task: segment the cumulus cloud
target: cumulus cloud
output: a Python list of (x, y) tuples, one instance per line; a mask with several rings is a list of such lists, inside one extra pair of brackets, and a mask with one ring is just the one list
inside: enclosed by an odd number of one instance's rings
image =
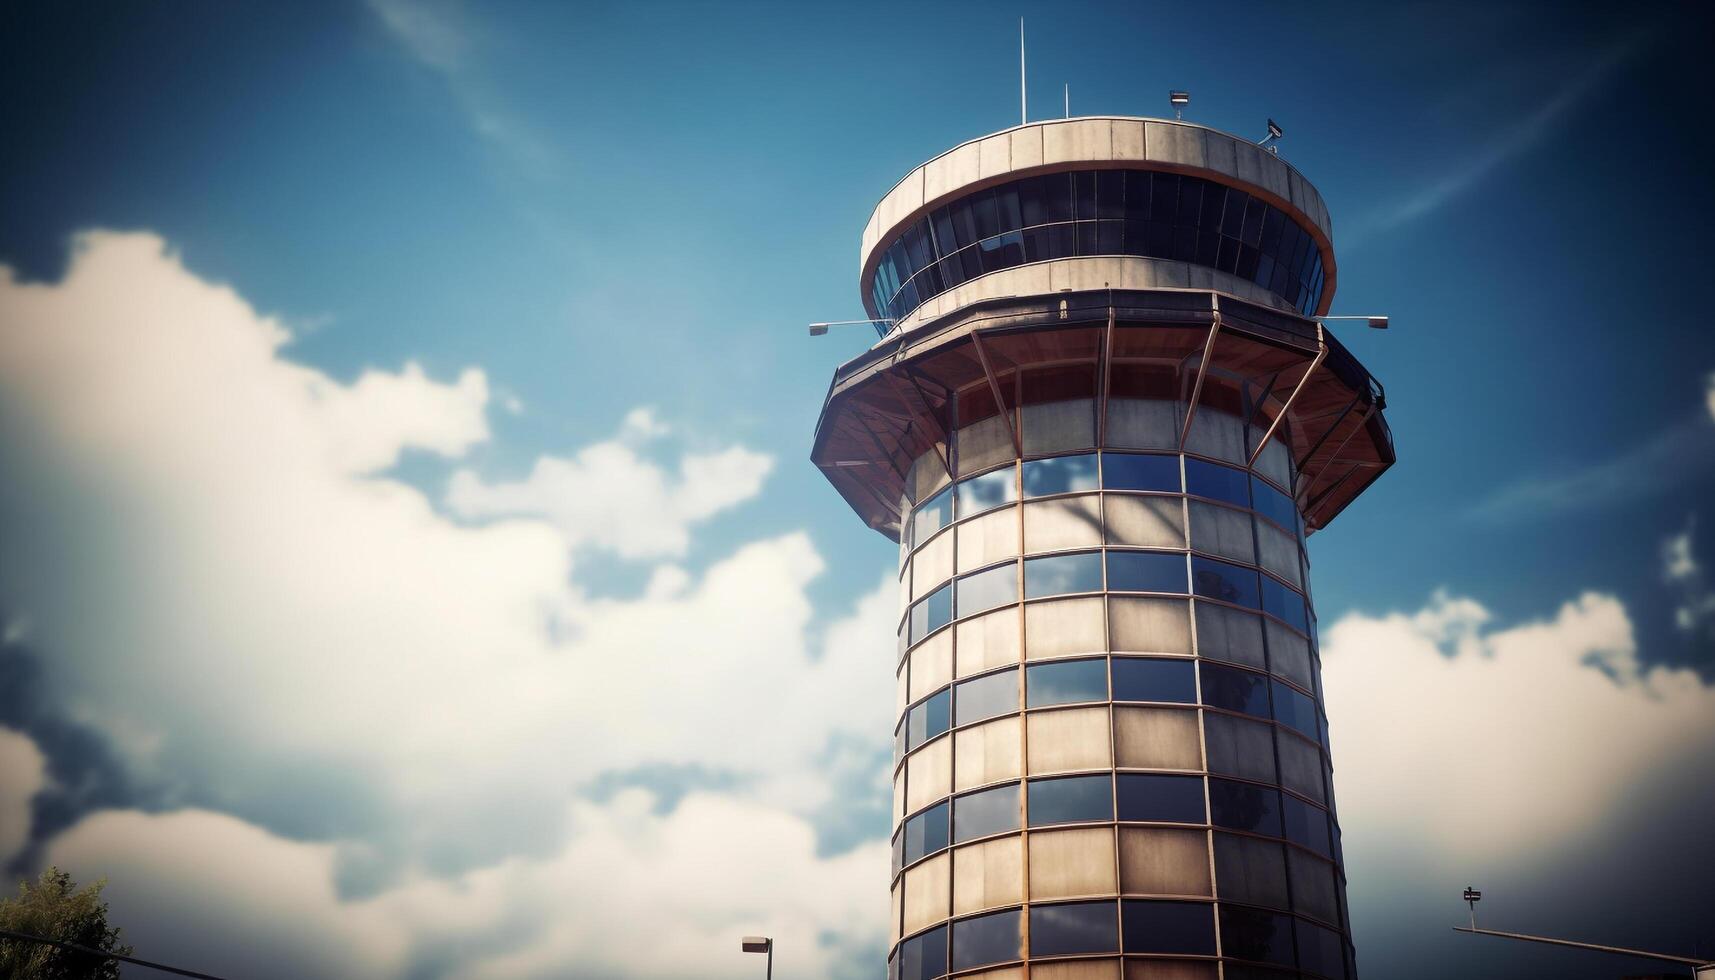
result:
[(1703, 567), (1698, 561), (1694, 552), (1695, 516), (1687, 519), (1687, 527), (1663, 540), (1661, 555), (1663, 579), (1675, 595), (1674, 624), (1681, 631), (1715, 640), (1715, 588), (1711, 588)]
[(1371, 859), (1380, 867), (1434, 855), (1459, 855), (1469, 868), (1548, 861), (1613, 819), (1654, 772), (1673, 771), (1715, 754), (1715, 691), (1691, 671), (1639, 664), (1631, 619), (1615, 597), (1585, 592), (1544, 620), (1494, 629), (1491, 614), (1475, 600), (1438, 595), (1419, 613), (1345, 617), (1325, 632), (1324, 680), (1333, 738), (1337, 791), (1353, 867)]
[(0, 728), (0, 782), (0, 867), (4, 867), (23, 847), (29, 839), (32, 822), (32, 801), (46, 783), (46, 768), (43, 756), (33, 741), (22, 734)]
[(470, 471), (460, 470), (452, 479), (446, 501), (455, 512), (470, 519), (504, 516), (541, 516), (551, 521), (572, 546), (599, 546), (629, 559), (682, 556), (688, 546), (690, 527), (756, 495), (772, 467), (771, 457), (740, 447), (684, 455), (676, 475), (669, 475), (642, 454), (647, 445), (669, 431), (646, 407), (629, 412), (615, 438), (588, 446), (570, 458), (545, 456), (538, 458), (530, 474), (521, 481), (488, 483)]
[[(289, 358), (289, 331), (228, 288), (200, 280), (152, 235), (83, 235), (62, 283), (22, 284), (0, 270), (0, 449), (21, 465), (0, 495), (8, 547), (0, 556), (8, 602), (31, 611), (30, 642), (64, 713), (106, 734), (136, 774), (197, 809), (168, 813), (101, 811), (47, 843), (46, 858), (111, 877), (115, 913), (145, 936), (200, 949), (220, 932), (240, 968), (188, 964), (253, 976), (277, 955), (300, 975), (556, 975), (592, 964), (630, 975), (721, 975), (728, 966), (698, 961), (742, 931), (766, 927), (801, 936), (805, 972), (831, 973), (841, 950), (880, 941), (887, 855), (870, 829), (830, 850), (813, 822), (851, 788), (824, 773), (828, 761), (886, 752), (892, 586), (886, 576), (840, 620), (820, 629), (805, 589), (824, 563), (802, 532), (749, 542), (695, 570), (662, 561), (637, 597), (592, 598), (577, 585), (572, 555), (595, 548), (655, 561), (685, 554), (694, 525), (759, 493), (771, 460), (741, 446), (667, 456), (668, 427), (645, 408), (628, 414), (613, 438), (538, 462), (525, 481), (492, 483), (466, 468), (447, 494), (458, 521), (387, 470), (407, 450), (459, 459), (487, 438), (488, 379), (475, 367), (442, 381), (411, 364), (342, 381)], [(633, 789), (596, 798), (582, 791), (605, 777), (669, 766), (715, 775), (729, 793), (668, 794), (644, 806)], [(658, 941), (661, 909), (687, 928), (672, 944)], [(852, 793), (853, 810), (888, 794), (879, 780)], [(288, 954), (316, 932), (327, 926), (324, 949)]]

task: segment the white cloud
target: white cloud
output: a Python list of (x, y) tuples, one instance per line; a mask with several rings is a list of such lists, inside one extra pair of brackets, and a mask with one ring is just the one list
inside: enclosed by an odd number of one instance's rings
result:
[(1670, 771), (1715, 753), (1715, 687), (1705, 686), (1693, 671), (1640, 665), (1630, 618), (1614, 597), (1587, 593), (1562, 606), (1552, 619), (1497, 629), (1488, 627), (1490, 613), (1474, 600), (1439, 595), (1419, 613), (1345, 617), (1325, 633), (1324, 680), (1331, 724), (1337, 789), (1351, 868), (1359, 870), (1456, 857), (1470, 867), (1550, 861), (1615, 817), (1652, 773)]
[[(694, 524), (758, 493), (771, 461), (741, 446), (652, 462), (666, 427), (647, 409), (629, 413), (615, 438), (537, 464), (531, 479), (498, 487), (466, 474), (451, 494), (463, 514), (500, 517), (476, 527), (449, 519), (417, 490), (382, 474), (405, 449), (457, 458), (487, 437), (488, 382), (478, 369), (438, 382), (413, 365), (344, 383), (285, 357), (286, 331), (229, 289), (197, 279), (151, 235), (83, 235), (63, 283), (25, 286), (0, 269), (0, 432), (32, 466), (12, 485), (0, 578), (21, 588), (8, 602), (32, 612), (31, 644), (79, 720), (107, 733), (141, 776), (250, 815), (103, 813), (57, 839), (50, 853), (114, 880), (112, 899), (136, 938), (194, 934), (241, 959), (240, 975), (329, 929), (295, 975), (399, 975), (424, 955), (469, 959), (473, 975), (557, 975), (595, 963), (639, 975), (721, 975), (732, 935), (767, 927), (802, 934), (803, 972), (825, 973), (836, 957), (821, 936), (857, 944), (878, 936), (885, 900), (886, 849), (878, 844), (819, 859), (808, 815), (835, 802), (823, 754), (850, 741), (884, 752), (892, 699), (890, 633), (894, 587), (885, 574), (845, 619), (818, 629), (805, 590), (824, 563), (801, 532), (749, 542), (697, 572), (661, 563), (639, 597), (592, 599), (571, 579), (572, 548), (593, 545), (658, 559), (684, 553)], [(625, 792), (600, 806), (576, 800), (579, 788), (601, 774), (669, 765), (717, 774), (736, 789), (656, 814)], [(340, 901), (334, 889), (349, 856), (374, 853), (400, 876), (364, 902)], [(293, 810), (317, 814), (319, 844), (278, 838)], [(686, 924), (681, 940), (659, 942), (661, 909)], [(507, 958), (479, 964), (499, 944)], [(443, 905), (468, 919), (437, 919)]]
[(32, 803), (35, 796), (47, 783), (45, 759), (33, 741), (26, 735), (0, 728), (0, 867), (4, 866), (27, 844), (33, 820)]
[(454, 511), (466, 517), (541, 516), (551, 521), (574, 547), (589, 545), (605, 548), (627, 558), (676, 557), (686, 552), (691, 526), (756, 495), (773, 464), (768, 456), (739, 447), (683, 457), (677, 476), (670, 476), (639, 452), (642, 446), (667, 432), (647, 408), (628, 413), (616, 438), (588, 446), (570, 458), (542, 456), (524, 481), (487, 483), (468, 470), (454, 474), (446, 500)]
[(1710, 587), (1705, 574), (1694, 553), (1695, 516), (1688, 518), (1685, 529), (1666, 538), (1661, 549), (1663, 579), (1675, 594), (1674, 623), (1677, 628), (1688, 633), (1700, 633), (1715, 641), (1715, 588)]
[(1705, 396), (1706, 406), (1709, 412), (1711, 419), (1715, 421), (1715, 372), (1711, 372), (1705, 379)]

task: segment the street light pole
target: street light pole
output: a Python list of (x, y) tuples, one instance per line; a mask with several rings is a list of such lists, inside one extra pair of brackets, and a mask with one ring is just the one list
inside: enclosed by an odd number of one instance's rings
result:
[(741, 948), (745, 952), (766, 954), (766, 980), (771, 980), (772, 972), (772, 941), (771, 937), (755, 936), (745, 936), (741, 941)]

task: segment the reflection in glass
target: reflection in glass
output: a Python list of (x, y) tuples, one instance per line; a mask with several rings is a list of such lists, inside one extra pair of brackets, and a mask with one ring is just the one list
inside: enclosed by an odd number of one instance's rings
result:
[(947, 927), (941, 926), (903, 942), (898, 953), (901, 980), (933, 980), (947, 973)]
[(1234, 504), (1248, 509), (1250, 505), (1247, 475), (1244, 471), (1194, 458), (1186, 457), (1185, 462), (1186, 493)]
[(1115, 657), (1112, 662), (1113, 700), (1118, 701), (1197, 703), (1194, 663), (1189, 660), (1128, 658)]
[(1319, 733), (1318, 714), (1314, 702), (1305, 694), (1275, 679), (1272, 683), (1274, 695), (1274, 714), (1276, 719), (1313, 740), (1318, 740)]
[(957, 970), (1019, 959), (1021, 955), (1021, 912), (1015, 909), (1008, 911), (979, 916), (954, 923), (952, 929), (952, 969)]
[(1199, 596), (1216, 599), (1251, 608), (1259, 608), (1260, 604), (1256, 571), (1235, 565), (1198, 556), (1192, 556), (1192, 576), (1195, 594)]
[(1107, 700), (1107, 661), (1103, 659), (1087, 659), (1040, 664), (1028, 667), (1026, 675), (1027, 706), (1032, 708), (1058, 704)]
[(1027, 599), (1063, 594), (1100, 591), (1102, 587), (1102, 562), (1100, 552), (1088, 552), (1027, 559), (1025, 563), (1025, 592)]
[(1297, 592), (1276, 581), (1270, 576), (1264, 575), (1260, 577), (1261, 583), (1261, 608), (1301, 632), (1308, 632), (1308, 624), (1304, 600)]
[(999, 715), (1015, 712), (1019, 709), (1019, 691), (1017, 667), (960, 683), (955, 686), (955, 721), (960, 726)]
[(1029, 498), (1054, 494), (1093, 490), (1098, 488), (1097, 457), (1093, 454), (1079, 454), (1026, 461), (1023, 465), (1023, 497)]
[(1086, 953), (1117, 952), (1119, 946), (1117, 908), (1114, 902), (1084, 902), (1056, 905), (1034, 905), (1029, 910), (1030, 950), (1032, 957)]
[(1238, 958), (1291, 966), (1295, 960), (1290, 917), (1281, 914), (1223, 905), (1220, 911), (1220, 923), (1222, 950), (1224, 955)]
[(1119, 453), (1102, 453), (1103, 485), (1105, 489), (1172, 492), (1180, 492), (1180, 462), (1178, 456)]
[(1205, 823), (1205, 801), (1202, 777), (1158, 774), (1120, 773), (1117, 777), (1117, 807), (1119, 820), (1153, 821), (1200, 824)]
[(1258, 673), (1205, 663), (1201, 667), (1203, 704), (1241, 712), (1261, 718), (1270, 718), (1268, 680)]
[(905, 821), (903, 840), (903, 865), (909, 865), (924, 857), (936, 853), (949, 845), (949, 830), (948, 826), (949, 808), (945, 801)]
[(1307, 847), (1325, 857), (1331, 857), (1329, 842), (1329, 821), (1325, 811), (1302, 801), (1289, 794), (1282, 794), (1285, 837), (1289, 840)]
[(944, 690), (912, 708), (908, 714), (907, 748), (913, 749), (948, 730), (950, 726), (949, 708), (950, 704), (950, 691)]
[(1298, 918), (1294, 923), (1296, 928), (1299, 966), (1305, 970), (1331, 977), (1344, 977), (1344, 945), (1339, 934)]
[(966, 518), (1014, 501), (1016, 497), (1015, 471), (1010, 465), (1001, 469), (965, 480), (957, 485), (957, 509), (959, 518)]
[(945, 585), (912, 607), (910, 622), (910, 642), (914, 644), (924, 638), (930, 633), (952, 621), (952, 587), (950, 583)]
[(1215, 826), (1278, 837), (1282, 835), (1279, 799), (1280, 795), (1277, 790), (1252, 784), (1220, 779), (1210, 779), (1208, 788), (1211, 821)]
[(1020, 820), (1019, 785), (1015, 783), (956, 797), (953, 802), (953, 842), (959, 843), (995, 834), (1018, 830)]
[(1107, 556), (1107, 588), (1111, 591), (1129, 591), (1187, 594), (1187, 565), (1183, 553), (1128, 551), (1108, 551)]
[(1287, 530), (1296, 533), (1297, 527), (1297, 507), (1290, 498), (1263, 480), (1253, 475), (1251, 479), (1254, 507), (1257, 512)]
[(1125, 901), (1124, 906), (1124, 951), (1128, 953), (1173, 953), (1211, 956), (1215, 954), (1215, 930), (1213, 905), (1205, 903), (1149, 901)]
[(962, 618), (996, 607), (1016, 602), (1018, 598), (1017, 568), (1015, 563), (1007, 563), (957, 580), (957, 615)]
[(913, 516), (913, 541), (919, 545), (927, 541), (929, 537), (952, 520), (953, 489), (948, 487), (929, 500), (920, 505)]
[(1027, 788), (1030, 827), (1035, 827), (1053, 824), (1113, 819), (1112, 786), (1109, 775), (1070, 777), (1031, 781)]

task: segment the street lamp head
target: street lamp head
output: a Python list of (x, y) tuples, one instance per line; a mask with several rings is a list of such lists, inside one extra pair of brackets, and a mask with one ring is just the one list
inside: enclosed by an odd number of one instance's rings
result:
[(770, 951), (772, 941), (770, 937), (752, 936), (746, 936), (741, 939), (742, 951), (750, 953), (766, 953)]
[(1277, 140), (1283, 137), (1283, 131), (1273, 119), (1267, 119), (1267, 128), (1269, 137)]
[(819, 336), (826, 335), (829, 330), (829, 324), (825, 322), (818, 322), (809, 324), (808, 329), (809, 336)]
[(1170, 104), (1177, 108), (1181, 108), (1190, 102), (1189, 92), (1180, 90), (1170, 90)]
[(1385, 330), (1389, 328), (1389, 317), (1384, 315), (1382, 316), (1371, 316), (1367, 318), (1368, 326), (1373, 329)]

